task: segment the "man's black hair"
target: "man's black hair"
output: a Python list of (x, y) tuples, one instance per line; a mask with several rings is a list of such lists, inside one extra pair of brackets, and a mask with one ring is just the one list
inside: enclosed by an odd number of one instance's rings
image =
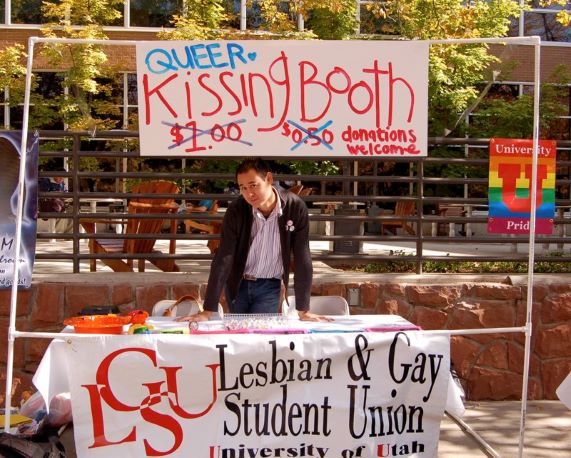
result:
[(246, 158), (239, 164), (236, 170), (236, 181), (239, 174), (247, 173), (250, 170), (254, 170), (262, 179), (266, 179), (267, 174), (272, 171), (268, 162), (260, 158)]

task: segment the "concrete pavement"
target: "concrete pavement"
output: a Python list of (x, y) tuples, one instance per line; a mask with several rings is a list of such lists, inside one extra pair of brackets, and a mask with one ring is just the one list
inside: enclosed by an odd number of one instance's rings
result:
[[(513, 253), (515, 249), (515, 244), (506, 243), (489, 245), (481, 244), (460, 244), (426, 243), (423, 250), (425, 254), (439, 256), (468, 256), (497, 255)], [(405, 256), (415, 253), (416, 247), (415, 242), (364, 242), (361, 250), (367, 254)], [(59, 259), (47, 260), (36, 260), (34, 267), (34, 273), (45, 273), (56, 274), (73, 272), (72, 261)], [(56, 254), (72, 254), (72, 241), (43, 239), (37, 241), (36, 253)], [(176, 254), (209, 254), (210, 252), (206, 245), (206, 241), (194, 240), (177, 240)], [(209, 262), (192, 260), (178, 260), (177, 263), (183, 272), (193, 272), (197, 269), (202, 270), (202, 266), (209, 266)], [(331, 242), (321, 241), (311, 241), (310, 246), (312, 254), (318, 254), (329, 251)], [(168, 253), (168, 240), (157, 240), (155, 249)], [(80, 244), (80, 253), (89, 254), (87, 240), (82, 240)], [(81, 272), (89, 272), (89, 260), (82, 260), (81, 265)], [(112, 270), (98, 261), (97, 270), (101, 272), (111, 272)], [(549, 247), (538, 244), (536, 248), (536, 254), (549, 251)], [(521, 245), (517, 247), (519, 255), (527, 253), (527, 245)], [(146, 263), (148, 272), (162, 272), (149, 263)]]
[[(467, 432), (451, 418), (446, 417), (441, 424), (441, 432), (438, 457), (480, 457), (484, 456), (517, 457), (518, 452), (521, 405), (519, 401), (492, 401), (488, 402), (469, 402), (462, 420), (471, 430)], [(571, 412), (561, 402), (557, 401), (533, 401), (528, 403), (524, 436), (523, 456), (533, 458), (571, 458)], [(491, 449), (484, 448), (478, 439), (486, 442)]]

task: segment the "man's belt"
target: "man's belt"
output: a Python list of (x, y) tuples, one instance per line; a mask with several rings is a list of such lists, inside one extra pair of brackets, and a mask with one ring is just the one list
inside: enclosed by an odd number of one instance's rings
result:
[(261, 278), (253, 276), (254, 275), (243, 274), (242, 278), (245, 280), (251, 281), (266, 280), (278, 280), (280, 279), (274, 278)]

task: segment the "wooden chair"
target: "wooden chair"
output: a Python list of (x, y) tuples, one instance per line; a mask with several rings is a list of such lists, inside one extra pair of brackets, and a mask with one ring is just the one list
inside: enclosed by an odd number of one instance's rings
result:
[(294, 185), (289, 188), (288, 191), (293, 193), (296, 194), (300, 195), (304, 187), (303, 185), (299, 184), (298, 185)]
[[(393, 234), (397, 234), (397, 229), (401, 228), (411, 235), (415, 235), (415, 231), (410, 221), (396, 219), (391, 221), (381, 221), (381, 234), (386, 234), (386, 230)], [(411, 216), (415, 214), (415, 202), (411, 201), (398, 201), (396, 204), (394, 214), (396, 216)]]
[[(219, 234), (221, 231), (222, 222), (218, 221), (207, 220), (201, 221), (186, 219), (184, 221), (186, 232), (190, 232), (191, 230), (196, 229), (204, 233), (211, 234)], [(211, 253), (215, 253), (219, 246), (220, 240), (209, 239), (207, 245)], [(210, 209), (207, 213), (210, 215), (216, 215), (218, 211), (218, 202), (214, 201)]]
[[(437, 235), (446, 235), (452, 237), (456, 236), (456, 225), (459, 224), (460, 228), (459, 235), (466, 235), (465, 228), (465, 223), (449, 222), (439, 222), (437, 229)], [(465, 217), (467, 213), (463, 206), (455, 205), (449, 205), (443, 204), (438, 206), (438, 215), (446, 217)]]
[[(90, 254), (106, 254), (110, 253), (143, 254), (157, 252), (154, 247), (157, 237), (161, 232), (165, 220), (159, 214), (175, 213), (178, 207), (173, 198), (156, 198), (142, 197), (130, 199), (128, 206), (128, 214), (158, 214), (157, 218), (129, 218), (121, 222), (125, 227), (124, 234), (149, 234), (151, 238), (139, 239), (89, 239)], [(133, 193), (150, 194), (178, 194), (179, 190), (175, 183), (164, 181), (153, 181), (139, 184), (133, 187)], [(146, 259), (163, 271), (180, 271), (173, 259), (151, 259), (139, 258), (138, 263), (138, 271), (144, 272)], [(104, 258), (100, 260), (116, 272), (133, 272), (133, 259)], [(99, 219), (81, 219), (80, 223), (87, 233), (95, 233), (96, 223), (117, 223), (116, 220), (103, 221)], [(174, 254), (176, 250), (176, 239), (171, 239), (169, 245), (169, 254)], [(176, 220), (171, 218), (169, 232), (176, 235)], [(96, 272), (96, 259), (90, 259), (90, 268), (91, 272)]]

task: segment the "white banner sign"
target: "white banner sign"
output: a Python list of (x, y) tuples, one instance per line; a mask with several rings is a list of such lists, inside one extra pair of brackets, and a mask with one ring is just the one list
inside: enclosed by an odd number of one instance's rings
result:
[(427, 146), (428, 43), (420, 41), (409, 42), (384, 41), (151, 41), (137, 43), (136, 48), (141, 156), (280, 156), (295, 157), (426, 156)]
[(25, 192), (21, 198), (24, 198), (21, 227), (21, 245), (19, 257), (16, 263), (15, 257), (16, 250), (17, 208), (18, 202), (22, 151), (21, 147), (22, 131), (0, 132), (0, 289), (11, 288), (14, 274), (14, 266), (18, 266), (19, 271), (18, 286), (27, 288), (31, 287), (36, 244), (37, 216), (38, 211), (37, 198), (39, 139), (37, 133), (29, 134), (27, 140), (27, 149), (24, 180)]
[(299, 335), (171, 336), (134, 336), (76, 339), (67, 346), (76, 447), (80, 457), (131, 457), (158, 456), (204, 458), (291, 457), (344, 457), (437, 456), (440, 423), (445, 406), (449, 373), (449, 337), (426, 336), (421, 332), (355, 333)]

